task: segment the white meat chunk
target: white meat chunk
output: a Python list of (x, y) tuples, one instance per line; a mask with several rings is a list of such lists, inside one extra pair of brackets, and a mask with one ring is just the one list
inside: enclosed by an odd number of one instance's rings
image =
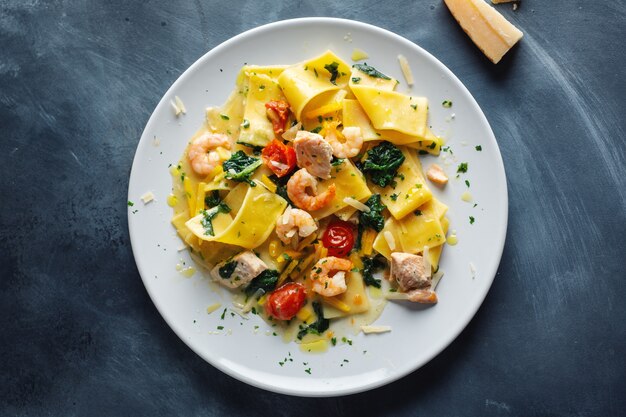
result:
[(298, 131), (294, 143), (294, 149), (296, 153), (298, 167), (304, 168), (312, 175), (319, 178), (326, 179), (330, 178), (331, 162), (333, 153), (331, 145), (319, 134), (306, 131)]
[(397, 252), (391, 253), (391, 261), (390, 274), (393, 280), (395, 279), (399, 286), (401, 291), (406, 292), (416, 289), (429, 289), (431, 285), (431, 275), (426, 273), (424, 261), (422, 256), (407, 253)]
[(247, 250), (238, 254), (231, 259), (223, 262), (215, 266), (211, 272), (212, 278), (219, 283), (230, 288), (236, 288), (247, 285), (253, 279), (268, 268), (266, 264), (251, 251)]

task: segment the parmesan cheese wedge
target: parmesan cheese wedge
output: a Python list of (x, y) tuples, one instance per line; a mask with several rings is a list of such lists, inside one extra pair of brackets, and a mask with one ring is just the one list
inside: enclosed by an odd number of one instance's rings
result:
[(492, 62), (497, 64), (502, 58), (522, 37), (523, 33), (507, 20), (496, 10), (483, 0), (444, 0), (451, 13), (463, 29), (478, 47)]
[(383, 325), (362, 325), (361, 328), (364, 334), (381, 333), (389, 332), (392, 330), (391, 326)]

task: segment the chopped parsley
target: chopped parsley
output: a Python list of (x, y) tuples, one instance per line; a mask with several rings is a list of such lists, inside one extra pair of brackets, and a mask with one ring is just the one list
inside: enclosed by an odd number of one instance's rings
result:
[(418, 108), (417, 104), (413, 104), (409, 106), (414, 109), (416, 112), (417, 110), (417, 106)]
[(230, 119), (228, 115), (222, 114), (220, 114), (221, 119), (225, 120), (229, 120)]
[(367, 65), (367, 63), (362, 63), (364, 64), (354, 64), (352, 67), (357, 69), (362, 72), (374, 78), (379, 78), (387, 80), (390, 80), (391, 78), (375, 69), (374, 67)]
[(218, 330), (223, 330), (224, 328), (224, 326), (220, 326), (222, 325), (218, 326), (217, 327)]
[(465, 183), (468, 188), (470, 187), (470, 184), (469, 180), (465, 180)]
[(468, 169), (468, 163), (464, 162), (460, 164), (459, 164), (457, 169), (457, 173), (466, 173)]
[(338, 70), (339, 63), (333, 61), (331, 64), (328, 64), (323, 67), (331, 74), (330, 82), (335, 85), (336, 85), (336, 80), (339, 75)]
[(445, 108), (451, 108), (453, 103), (451, 103), (453, 102), (449, 100), (445, 100), (442, 102), (442, 106)]
[(311, 133), (318, 133), (322, 130), (322, 126), (319, 126), (311, 130)]
[(476, 147), (475, 145), (475, 150), (478, 151), (482, 151), (482, 147), (481, 145), (477, 145)]
[(127, 205), (129, 207), (135, 206), (134, 205), (134, 203), (132, 201), (128, 200)]
[(352, 79), (351, 79), (354, 84), (358, 84), (361, 80), (361, 78), (359, 77), (352, 77)]
[(469, 222), (470, 224), (474, 224), (475, 220), (476, 219), (472, 216), (469, 216)]
[(335, 158), (331, 161), (331, 165), (333, 166), (337, 166), (341, 165), (344, 161), (344, 158)]
[(423, 213), (419, 210), (415, 210), (414, 213), (416, 216), (421, 216), (422, 214)]
[(399, 194), (395, 193), (390, 196), (390, 197), (392, 201), (396, 201), (398, 197), (398, 195)]
[(337, 341), (336, 337), (332, 337), (331, 340), (331, 344), (334, 346), (336, 346)]
[(241, 126), (245, 129), (249, 128), (250, 126), (250, 122), (246, 119), (244, 118)]

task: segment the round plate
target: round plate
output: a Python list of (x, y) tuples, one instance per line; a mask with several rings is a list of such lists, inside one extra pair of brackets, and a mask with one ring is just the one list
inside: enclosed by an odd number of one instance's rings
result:
[[(474, 316), (491, 286), (501, 257), (506, 234), (508, 202), (505, 172), (495, 137), (481, 109), (463, 84), (437, 59), (410, 41), (381, 28), (353, 21), (329, 18), (308, 18), (276, 22), (243, 33), (214, 48), (185, 71), (162, 98), (147, 124), (136, 151), (129, 183), (129, 228), (134, 256), (147, 291), (166, 322), (187, 345), (213, 366), (246, 383), (275, 392), (305, 396), (335, 396), (368, 390), (393, 381), (419, 368), (450, 344)], [(425, 167), (436, 161), (449, 173), (450, 181), (443, 191), (431, 187), (436, 196), (449, 206), (450, 229), (457, 232), (459, 244), (444, 248), (441, 265), (445, 275), (437, 288), (439, 304), (426, 308), (394, 302), (388, 303), (377, 324), (393, 326), (390, 333), (355, 336), (350, 344), (341, 342), (322, 354), (302, 353), (295, 343), (284, 343), (261, 318), (252, 314), (248, 321), (227, 312), (222, 320), (222, 310), (232, 305), (229, 292), (214, 293), (201, 271), (188, 279), (175, 270), (178, 263), (192, 264), (187, 251), (178, 251), (183, 246), (170, 223), (172, 211), (165, 201), (172, 187), (167, 165), (177, 163), (189, 139), (203, 122), (205, 107), (223, 104), (233, 88), (238, 70), (245, 64), (293, 64), (331, 50), (348, 62), (355, 47), (369, 53), (367, 63), (400, 80), (399, 91), (428, 97), (430, 104), (430, 123), (435, 133), (446, 136), (453, 153), (443, 151), (441, 158), (423, 157)], [(415, 86), (408, 90), (398, 63), (397, 54), (407, 57), (415, 78)], [(176, 95), (185, 103), (187, 114), (176, 118), (171, 105)], [(139, 198), (149, 190), (155, 194), (157, 200), (144, 205)], [(472, 203), (461, 201), (461, 195), (468, 190), (465, 179), (471, 182)], [(456, 178), (457, 164), (468, 162), (468, 172)], [(223, 306), (217, 311), (207, 315), (207, 307), (218, 302)], [(443, 100), (453, 101), (452, 108), (443, 108)]]

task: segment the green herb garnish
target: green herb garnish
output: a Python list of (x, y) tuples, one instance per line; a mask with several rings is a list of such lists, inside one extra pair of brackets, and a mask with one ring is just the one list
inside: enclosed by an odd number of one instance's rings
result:
[(374, 67), (367, 65), (367, 63), (363, 63), (365, 64), (354, 64), (352, 67), (357, 69), (362, 72), (374, 78), (379, 78), (387, 80), (390, 80), (391, 78), (375, 69)]
[(339, 63), (335, 62), (330, 63), (332, 64), (328, 64), (323, 67), (331, 74), (330, 82), (335, 85), (336, 85), (336, 80), (339, 75), (338, 70)]
[(367, 153), (367, 159), (362, 163), (362, 171), (369, 175), (371, 181), (381, 187), (385, 187), (391, 184), (397, 173), (398, 168), (401, 166), (405, 159), (404, 154), (395, 146), (389, 142), (385, 141), (379, 145), (371, 149)]
[(229, 159), (223, 163), (223, 168), (227, 178), (240, 182), (247, 182), (252, 187), (257, 186), (250, 178), (253, 173), (262, 163), (261, 159), (259, 159), (249, 156), (241, 150), (239, 150)]
[(459, 164), (457, 169), (457, 173), (466, 173), (468, 169), (468, 163), (464, 162), (460, 164)]

